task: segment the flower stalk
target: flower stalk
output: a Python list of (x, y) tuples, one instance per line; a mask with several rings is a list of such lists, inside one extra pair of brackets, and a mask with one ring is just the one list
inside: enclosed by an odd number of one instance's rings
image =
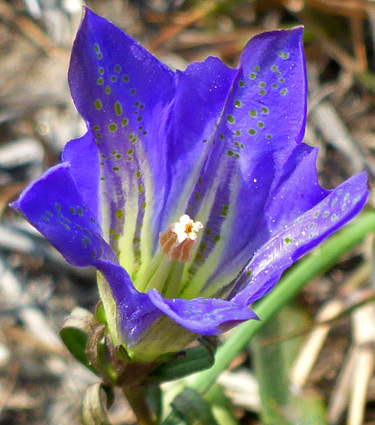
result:
[(137, 425), (156, 425), (156, 420), (149, 407), (146, 400), (145, 393), (145, 386), (129, 386), (125, 385), (121, 387), (121, 388), (125, 396), (137, 419)]

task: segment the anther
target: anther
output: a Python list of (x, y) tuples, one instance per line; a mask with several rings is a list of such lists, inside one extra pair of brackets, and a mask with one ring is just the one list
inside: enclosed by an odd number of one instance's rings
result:
[(159, 244), (163, 253), (167, 254), (169, 260), (174, 260), (182, 262), (186, 262), (190, 261), (192, 252), (196, 244), (199, 231), (203, 228), (203, 224), (199, 221), (195, 222), (186, 214), (181, 216), (178, 222), (174, 223), (165, 231), (160, 234)]

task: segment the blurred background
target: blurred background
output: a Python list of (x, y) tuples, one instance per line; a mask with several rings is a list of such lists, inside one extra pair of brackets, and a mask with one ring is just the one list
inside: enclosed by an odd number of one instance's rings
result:
[[(84, 126), (72, 103), (67, 82), (67, 75), (71, 46), (80, 21), (83, 3), (122, 28), (173, 69), (184, 69), (189, 62), (202, 60), (209, 55), (218, 56), (230, 66), (236, 66), (241, 51), (249, 38), (262, 31), (304, 25), (309, 89), (309, 111), (305, 142), (320, 149), (318, 168), (321, 184), (330, 189), (364, 168), (369, 171), (372, 194), (369, 204), (374, 206), (375, 146), (375, 0), (119, 0), (0, 0), (0, 209), (2, 216), (0, 223), (0, 425), (52, 425), (79, 424), (80, 399), (84, 389), (97, 379), (77, 364), (63, 347), (57, 334), (65, 316), (77, 305), (93, 310), (98, 298), (94, 272), (71, 267), (36, 231), (6, 206), (27, 184), (49, 167), (59, 162), (61, 150), (67, 141), (84, 134)], [(375, 378), (373, 373), (375, 357), (374, 258), (374, 239), (373, 234), (331, 270), (309, 284), (287, 311), (280, 334), (275, 338), (259, 341), (236, 359), (219, 380), (234, 406), (234, 414), (241, 424), (259, 424), (260, 399), (258, 386), (253, 369), (253, 357), (268, 347), (287, 351), (291, 388), (315, 400), (330, 424), (375, 425)], [(112, 424), (134, 424), (134, 418), (124, 402), (118, 402), (111, 411)]]

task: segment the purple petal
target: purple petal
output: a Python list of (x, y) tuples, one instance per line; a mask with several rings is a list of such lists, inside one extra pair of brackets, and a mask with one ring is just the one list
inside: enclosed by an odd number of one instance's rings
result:
[(96, 258), (101, 258), (116, 262), (116, 257), (111, 249), (101, 236), (101, 230), (94, 216), (83, 200), (70, 173), (70, 166), (65, 162), (50, 169), (40, 178), (34, 182), (22, 193), (20, 197), (12, 206), (22, 213), (34, 227), (40, 231), (70, 263), (76, 266), (85, 266), (92, 265)]
[(232, 302), (217, 299), (197, 298), (192, 300), (176, 299), (165, 299), (155, 290), (150, 290), (148, 295), (153, 304), (161, 311), (183, 327), (198, 334), (205, 335), (217, 335), (241, 322), (251, 319), (257, 319), (256, 314), (245, 306)]
[[(237, 71), (226, 67), (218, 58), (210, 57), (203, 62), (190, 64), (184, 72), (176, 71), (176, 94), (168, 126), (168, 175), (170, 189), (162, 217), (161, 231), (189, 210), (187, 204), (195, 185), (202, 185), (198, 182), (205, 157), (213, 151), (212, 139), (220, 116)], [(198, 196), (199, 192), (194, 191), (193, 198)]]
[(369, 190), (367, 184), (367, 172), (361, 172), (330, 192), (328, 196), (313, 208), (299, 217), (293, 222), (288, 224), (284, 230), (280, 231), (262, 247), (257, 252), (239, 277), (235, 292), (245, 285), (245, 289), (233, 297), (233, 301), (248, 305), (263, 296), (270, 291), (283, 272), (298, 259), (354, 217), (363, 207), (369, 195)]
[[(286, 180), (298, 163), (297, 158), (308, 154), (309, 148), (296, 148), (302, 139), (306, 116), (306, 80), (302, 41), (302, 28), (289, 31), (278, 31), (262, 34), (252, 39), (245, 48), (231, 91), (228, 96), (220, 123), (210, 142), (215, 148), (205, 159), (200, 176), (187, 210), (193, 218), (203, 222), (206, 229), (186, 277), (180, 296), (190, 298), (194, 296), (194, 291), (206, 285), (202, 295), (212, 295), (218, 287), (233, 279), (253, 254), (270, 236), (265, 216), (273, 188), (281, 181)], [(315, 181), (310, 184), (314, 195), (296, 208), (302, 213), (305, 203), (310, 209), (316, 199)], [(293, 208), (287, 218), (297, 217), (296, 212)], [(322, 197), (325, 192), (319, 188)]]
[[(140, 294), (134, 289), (129, 276), (123, 268), (117, 264), (117, 259), (112, 250), (102, 237), (100, 228), (77, 189), (76, 183), (70, 173), (72, 169), (66, 162), (50, 169), (23, 192), (20, 197), (12, 206), (22, 213), (50, 242), (55, 248), (59, 250), (69, 263), (76, 266), (93, 266), (103, 274), (111, 290), (112, 295), (116, 303), (122, 328), (122, 340), (131, 345), (140, 340), (145, 332), (161, 314), (149, 300), (146, 294)], [(82, 141), (69, 146), (68, 151), (63, 152), (66, 159)], [(116, 318), (112, 317), (108, 319), (113, 322)]]
[(70, 166), (69, 172), (74, 179), (80, 194), (88, 208), (92, 213), (97, 222), (100, 222), (100, 209), (99, 190), (99, 181), (100, 173), (98, 152), (91, 131), (88, 131), (82, 138), (70, 141), (65, 147), (62, 154), (62, 162), (67, 162)]
[(129, 276), (127, 272), (120, 266), (107, 261), (99, 260), (95, 262), (95, 266), (104, 276), (109, 285), (113, 297), (115, 301), (118, 314), (118, 318), (122, 336), (122, 340), (127, 346), (132, 347), (139, 343), (144, 335), (149, 329), (163, 314), (150, 302), (147, 294), (137, 292), (134, 288)]
[[(151, 256), (151, 246), (145, 242), (154, 230), (153, 220), (159, 216), (159, 211), (163, 207), (166, 190), (166, 171), (167, 163), (165, 126), (169, 115), (169, 108), (175, 92), (174, 74), (130, 37), (104, 19), (87, 9), (74, 44), (69, 73), (69, 80), (72, 96), (79, 112), (88, 123), (94, 135), (100, 155), (101, 177), (101, 193), (104, 194), (103, 207), (106, 211), (104, 234), (130, 273), (135, 263), (139, 266), (143, 259)], [(143, 228), (147, 228), (147, 238), (142, 238)]]

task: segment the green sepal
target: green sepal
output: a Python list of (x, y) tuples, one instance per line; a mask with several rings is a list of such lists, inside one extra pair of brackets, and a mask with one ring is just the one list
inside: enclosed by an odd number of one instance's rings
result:
[(96, 306), (95, 313), (95, 315), (99, 323), (103, 325), (106, 325), (107, 323), (106, 317), (103, 304), (102, 302), (98, 302)]
[(172, 403), (172, 407), (175, 413), (183, 420), (186, 425), (218, 425), (212, 412), (210, 404), (203, 398), (203, 396), (193, 389), (187, 388), (176, 397)]
[(86, 353), (86, 347), (89, 336), (94, 330), (98, 323), (94, 315), (82, 308), (77, 307), (72, 310), (71, 315), (66, 318), (60, 332), (60, 336), (65, 345), (72, 355), (82, 364), (94, 373), (98, 375), (97, 370), (92, 365)]
[[(83, 402), (82, 400), (81, 419), (82, 425), (110, 425), (107, 413), (107, 409), (111, 407), (114, 399), (114, 394), (112, 388), (105, 386), (101, 384), (97, 383), (87, 388), (84, 395)], [(105, 401), (102, 399), (105, 398)]]
[(178, 379), (191, 374), (211, 367), (214, 362), (214, 354), (208, 347), (201, 345), (186, 350), (180, 353), (173, 359), (167, 363), (163, 363), (154, 370), (150, 377), (156, 381), (161, 382)]

